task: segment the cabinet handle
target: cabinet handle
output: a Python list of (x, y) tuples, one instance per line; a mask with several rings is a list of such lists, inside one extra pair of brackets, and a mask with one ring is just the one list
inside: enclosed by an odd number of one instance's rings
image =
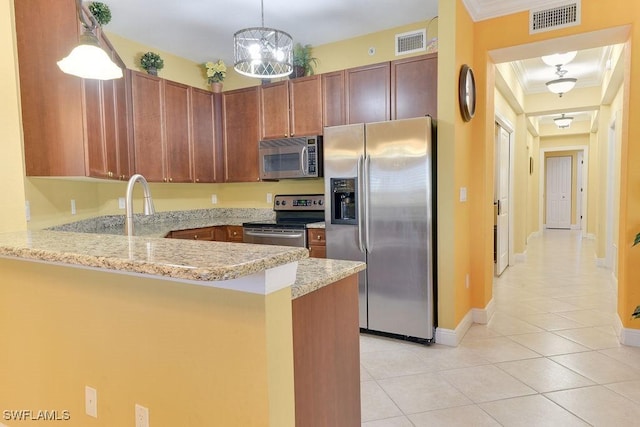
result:
[(165, 178), (167, 177), (163, 178), (163, 182), (167, 182), (167, 178)]
[(319, 234), (317, 237), (317, 240), (321, 240), (321, 236)]
[(111, 178), (112, 178), (114, 174), (112, 173), (114, 172), (108, 171), (107, 174), (108, 177)]
[(196, 178), (195, 181), (197, 183), (201, 182), (200, 181), (200, 180)]
[(169, 182), (172, 182), (173, 181), (172, 178), (169, 178)]
[(194, 239), (197, 240), (198, 239), (198, 235), (194, 235)]

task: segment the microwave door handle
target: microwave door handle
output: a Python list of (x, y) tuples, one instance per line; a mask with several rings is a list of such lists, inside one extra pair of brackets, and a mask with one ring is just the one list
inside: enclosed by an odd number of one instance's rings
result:
[(364, 155), (358, 156), (357, 167), (357, 193), (356, 197), (357, 209), (356, 216), (357, 214), (358, 243), (360, 251), (364, 253), (365, 249), (363, 235), (364, 230), (363, 211), (364, 199), (363, 176), (363, 169)]
[(308, 174), (308, 146), (307, 148), (306, 146), (302, 148), (301, 155), (301, 166), (303, 176)]

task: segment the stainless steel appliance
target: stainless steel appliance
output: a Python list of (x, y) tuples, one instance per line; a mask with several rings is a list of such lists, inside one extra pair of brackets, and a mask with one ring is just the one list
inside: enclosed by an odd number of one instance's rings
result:
[(270, 180), (274, 180), (288, 178), (316, 178), (322, 176), (322, 136), (307, 136), (301, 137), (267, 140), (259, 141), (260, 175), (261, 179)]
[(434, 304), (433, 281), (434, 249), (432, 205), (432, 123), (429, 117), (412, 119), (331, 127), (324, 128), (324, 147), (325, 193), (328, 199), (325, 211), (327, 258), (365, 261), (368, 267), (359, 276), (360, 306), (360, 326), (364, 329), (432, 342), (434, 331)]
[(243, 223), (243, 242), (247, 243), (307, 247), (307, 241), (306, 224), (324, 221), (325, 196), (321, 194), (315, 195), (275, 195), (274, 200), (274, 209), (277, 217), (273, 220), (249, 222)]

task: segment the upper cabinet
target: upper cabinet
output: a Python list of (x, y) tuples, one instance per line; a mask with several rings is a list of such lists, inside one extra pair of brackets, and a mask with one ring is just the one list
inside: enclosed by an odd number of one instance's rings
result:
[(397, 119), (419, 117), (428, 115), (437, 119), (437, 54), (433, 53), (404, 59), (391, 62), (391, 103), (391, 119)]
[(322, 134), (322, 80), (320, 76), (309, 76), (290, 80), (286, 80), (260, 86), (260, 107), (261, 139), (267, 139)]
[(222, 177), (222, 94), (195, 88), (191, 88), (191, 108), (194, 178), (195, 183), (207, 183), (222, 182)]
[(242, 89), (227, 91), (223, 95), (223, 113), (224, 131), (223, 140), (224, 182), (254, 182), (259, 181), (258, 142), (260, 138), (259, 114), (260, 96), (258, 87), (250, 87)]
[(322, 74), (322, 96), (323, 118), (323, 126), (329, 126), (346, 125), (345, 86), (345, 70), (338, 71)]
[(390, 66), (389, 62), (382, 63), (349, 69), (345, 71), (346, 111), (346, 120), (348, 124), (385, 121), (390, 119)]
[[(18, 54), (26, 173), (30, 176), (89, 176), (103, 178), (125, 179), (130, 172), (128, 132), (122, 130), (127, 128), (125, 80), (105, 82), (86, 80), (65, 74), (57, 67), (56, 62), (66, 56), (79, 43), (80, 25), (77, 17), (75, 0), (48, 2), (34, 0), (22, 0), (14, 3)], [(98, 31), (98, 38), (107, 52), (122, 66), (121, 62), (103, 35)]]

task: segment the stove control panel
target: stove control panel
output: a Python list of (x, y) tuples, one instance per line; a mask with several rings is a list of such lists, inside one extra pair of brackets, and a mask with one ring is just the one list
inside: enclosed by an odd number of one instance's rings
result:
[(313, 195), (276, 195), (274, 198), (274, 210), (314, 211), (320, 211), (324, 210), (324, 194), (315, 194)]

